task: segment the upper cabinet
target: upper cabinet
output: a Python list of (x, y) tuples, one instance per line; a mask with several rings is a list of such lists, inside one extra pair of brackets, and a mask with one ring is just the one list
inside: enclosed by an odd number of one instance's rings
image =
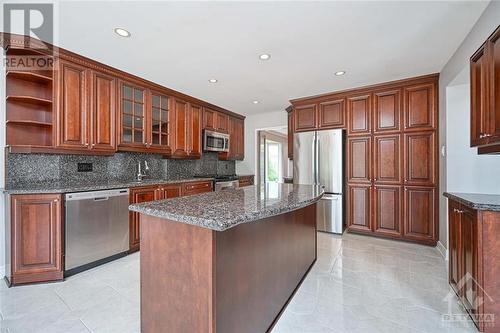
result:
[(496, 153), (500, 152), (500, 40), (500, 25), (487, 40), (470, 58), (471, 105), (471, 146), (479, 146), (478, 153)]
[(427, 83), (425, 84), (417, 85), (404, 88), (404, 114), (405, 130), (422, 130), (433, 129), (436, 127), (437, 119), (437, 113), (435, 110), (437, 94), (435, 83)]
[(230, 136), (229, 152), (225, 153), (220, 153), (218, 158), (225, 160), (244, 160), (244, 122), (242, 119), (232, 116), (228, 116), (228, 132)]
[(345, 125), (345, 99), (340, 99), (319, 103), (319, 128), (325, 129), (332, 128), (343, 128)]
[(317, 107), (314, 103), (313, 105), (306, 105), (298, 106), (294, 108), (294, 128), (296, 132), (302, 131), (306, 131), (315, 130), (317, 127)]
[(401, 108), (402, 103), (401, 90), (397, 89), (393, 90), (374, 92), (373, 127), (374, 133), (384, 133), (393, 131), (397, 132), (401, 130), (400, 126)]
[(57, 108), (57, 131), (56, 144), (58, 148), (80, 151), (93, 151), (113, 153), (116, 149), (116, 129), (115, 125), (116, 105), (116, 78), (94, 70), (87, 69), (82, 66), (66, 61), (59, 61), (58, 65), (59, 69), (58, 81), (59, 104)]
[[(112, 154), (118, 151), (157, 153), (174, 158), (200, 158), (202, 154), (202, 128), (225, 133), (233, 132), (232, 159), (244, 159), (243, 145), (244, 117), (194, 98), (57, 47), (34, 49), (20, 47), (24, 45), (40, 45), (39, 41), (27, 36), (9, 35), (4, 44), (7, 58), (23, 56), (36, 56), (42, 58), (52, 67), (40, 69), (25, 68), (6, 71), (6, 143), (10, 153), (64, 153), (97, 155)], [(232, 122), (232, 117), (238, 120)]]
[(366, 95), (358, 96), (351, 97), (347, 99), (348, 109), (347, 108), (348, 122), (347, 131), (348, 135), (363, 135), (370, 134), (371, 130), (371, 94)]

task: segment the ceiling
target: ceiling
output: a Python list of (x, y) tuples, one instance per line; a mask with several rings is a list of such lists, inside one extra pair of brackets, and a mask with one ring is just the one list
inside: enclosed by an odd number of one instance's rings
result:
[[(56, 10), (58, 38), (56, 44), (112, 66), (237, 112), (246, 115), (285, 109), (290, 99), (425, 74), (439, 72), (470, 30), (487, 5), (488, 1), (423, 1), (316, 2), (170, 2), (66, 1), (58, 3)], [(118, 37), (112, 30), (116, 27), (124, 27), (132, 33), (130, 38)], [(258, 58), (261, 53), (271, 53), (271, 60), (263, 61)], [(345, 76), (335, 76), (334, 71), (347, 70)], [(212, 78), (219, 80), (214, 84), (207, 81)]]

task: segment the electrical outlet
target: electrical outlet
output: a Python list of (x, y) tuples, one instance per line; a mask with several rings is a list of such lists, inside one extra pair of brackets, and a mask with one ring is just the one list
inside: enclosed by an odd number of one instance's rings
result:
[(92, 172), (93, 170), (93, 164), (91, 163), (78, 163), (77, 166), (77, 171), (80, 172)]

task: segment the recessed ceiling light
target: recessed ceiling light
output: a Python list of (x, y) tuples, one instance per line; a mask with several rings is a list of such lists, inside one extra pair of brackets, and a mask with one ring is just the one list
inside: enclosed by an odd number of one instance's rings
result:
[(335, 72), (336, 77), (337, 76), (341, 76), (347, 73), (345, 72), (347, 71), (339, 71)]
[(130, 37), (131, 35), (131, 33), (125, 29), (117, 27), (118, 28), (114, 28), (114, 32), (118, 35), (122, 37)]
[(219, 80), (213, 78), (208, 80), (210, 83), (217, 83), (218, 81)]
[(251, 103), (256, 104), (260, 103), (259, 102), (258, 100), (255, 100)]
[(258, 57), (262, 60), (269, 60), (271, 57), (271, 55), (269, 54), (262, 54)]

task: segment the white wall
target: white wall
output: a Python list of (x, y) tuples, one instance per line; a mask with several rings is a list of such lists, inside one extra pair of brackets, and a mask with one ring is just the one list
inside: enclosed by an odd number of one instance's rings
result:
[[(494, 156), (485, 158), (474, 155), (468, 146), (464, 145), (463, 140), (470, 139), (470, 130), (467, 124), (470, 107), (465, 105), (464, 96), (470, 93), (464, 88), (455, 90), (454, 87), (450, 92), (450, 99), (447, 98), (448, 88), (459, 75), (463, 69), (468, 67), (470, 57), (496, 28), (500, 22), (500, 1), (492, 1), (485, 10), (465, 39), (444, 67), (440, 73), (439, 88), (440, 131), (439, 136), (440, 146), (446, 145), (450, 153), (455, 152), (450, 157), (440, 157), (440, 242), (447, 248), (448, 231), (447, 200), (442, 196), (442, 192), (456, 190), (458, 185), (454, 181), (453, 174), (447, 175), (448, 168), (462, 168), (461, 164), (467, 165), (468, 173), (463, 173), (461, 178), (472, 177), (478, 177), (488, 171), (490, 167), (500, 156)], [(468, 181), (462, 185), (469, 192), (489, 192), (487, 188), (477, 182)], [(467, 117), (461, 116), (462, 122), (456, 120), (454, 112), (466, 112), (467, 107)], [(459, 141), (455, 142), (457, 138), (453, 137), (447, 138), (447, 133), (460, 135)], [(461, 158), (465, 156), (472, 160), (466, 162)], [(465, 83), (468, 83), (468, 75), (466, 75)], [(462, 110), (455, 111), (455, 106)], [(450, 123), (447, 120), (451, 117)]]
[(469, 133), (470, 123), (470, 85), (468, 84), (447, 87), (446, 101), (447, 109), (453, 112), (448, 112), (446, 123), (448, 130), (446, 133), (447, 149), (447, 191), (452, 192), (481, 193), (500, 194), (500, 179), (499, 175), (500, 167), (500, 156), (496, 155), (477, 155), (477, 148), (470, 148), (470, 136), (463, 133)]
[(257, 130), (272, 127), (287, 126), (287, 114), (284, 109), (280, 111), (276, 111), (252, 115), (246, 117), (245, 122), (245, 157), (243, 161), (236, 162), (236, 174), (251, 174), (255, 175), (257, 167), (256, 165), (257, 141)]

